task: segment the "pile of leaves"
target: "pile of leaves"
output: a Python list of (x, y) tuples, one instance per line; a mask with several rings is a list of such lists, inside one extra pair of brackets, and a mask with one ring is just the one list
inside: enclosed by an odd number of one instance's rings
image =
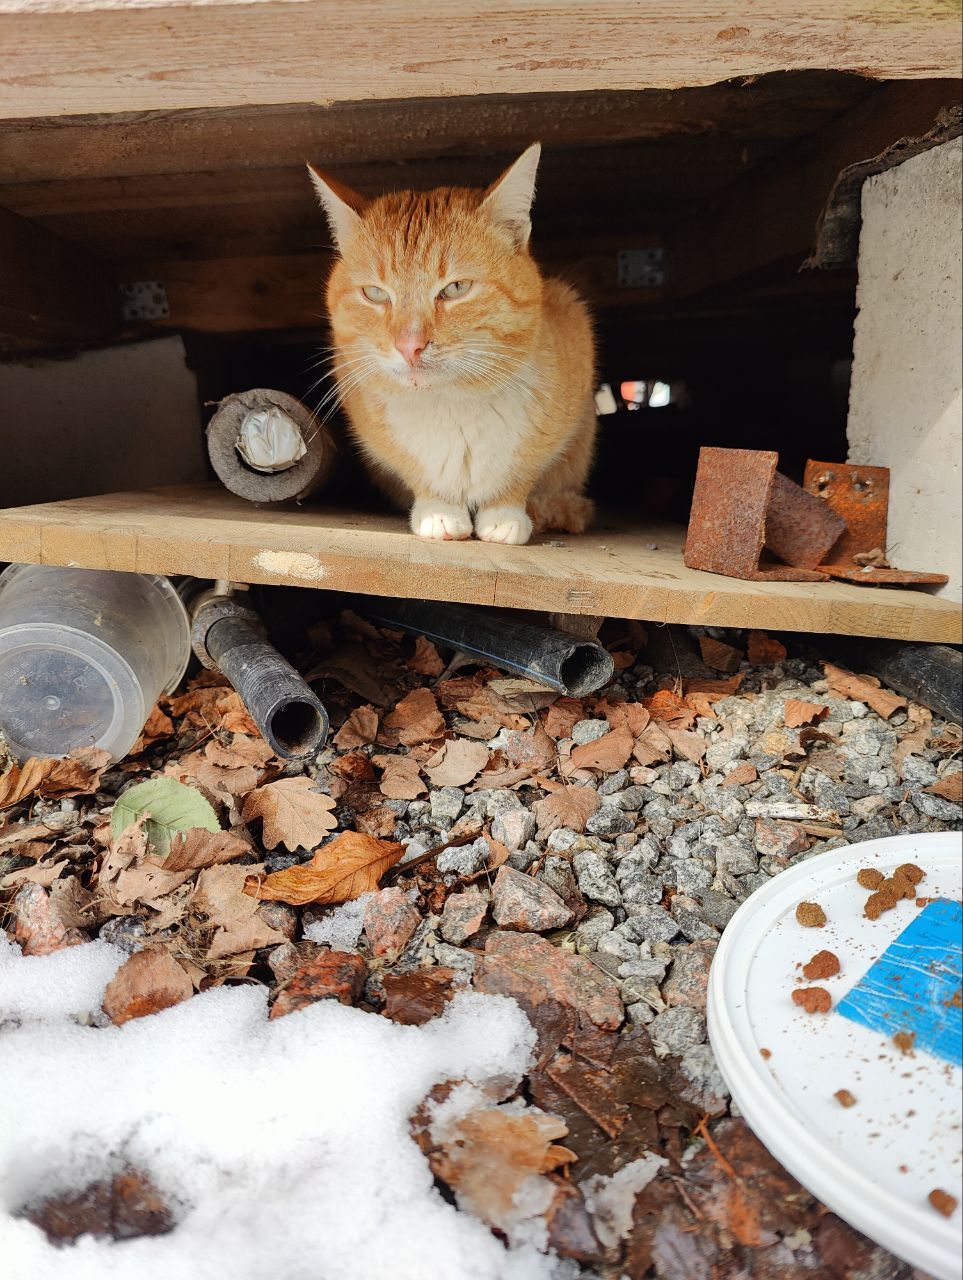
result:
[[(607, 973), (573, 950), (566, 929), (522, 926), (528, 893), (551, 893), (570, 924), (586, 914), (573, 879), (548, 892), (534, 879), (540, 860), (518, 872), (481, 806), (468, 807), (433, 846), (411, 856), (407, 806), (449, 786), (474, 794), (508, 789), (524, 796), (540, 843), (558, 828), (581, 833), (603, 803), (598, 784), (623, 769), (630, 783), (649, 784), (661, 764), (681, 759), (706, 772), (707, 739), (697, 723), (715, 720), (717, 702), (760, 684), (744, 667), (764, 668), (787, 657), (779, 639), (751, 631), (739, 648), (704, 634), (700, 658), (630, 686), (620, 675), (645, 666), (647, 636), (636, 623), (613, 629), (609, 641), (618, 674), (610, 687), (589, 698), (567, 698), (457, 656), (447, 663), (425, 637), (409, 638), (347, 614), (315, 629), (306, 670), (331, 712), (334, 739), (311, 763), (275, 759), (233, 689), (206, 671), (155, 708), (129, 757), (117, 765), (96, 749), (10, 766), (0, 779), (0, 891), (5, 927), (27, 955), (41, 955), (100, 936), (130, 952), (104, 996), (103, 1019), (117, 1024), (155, 1012), (223, 982), (258, 981), (272, 988), (271, 1017), (284, 1016), (320, 998), (333, 998), (414, 1026), (439, 1015), (461, 985), (515, 997), (539, 1034), (535, 1063), (521, 1091), (512, 1097), (472, 1096), (455, 1108), (446, 1105), (465, 1082), (445, 1084), (412, 1117), (412, 1132), (447, 1194), (508, 1240), (533, 1239), (602, 1274), (693, 1280), (736, 1273), (778, 1280), (799, 1274), (793, 1241), (805, 1243), (818, 1275), (853, 1278), (884, 1256), (815, 1204), (728, 1112), (727, 1099), (696, 1090), (674, 1057), (656, 1054), (644, 1028), (624, 1026), (618, 988)], [(788, 778), (812, 763), (831, 775), (840, 767), (833, 738), (819, 729), (825, 706), (789, 701), (775, 755)], [(363, 896), (364, 944), (341, 949), (304, 938), (304, 929)], [(864, 700), (885, 716), (907, 703), (870, 680), (825, 664), (830, 692)], [(456, 923), (472, 963), (460, 968), (435, 963), (426, 943), (441, 917)], [(439, 871), (438, 856), (482, 839), (487, 852), (482, 867), (463, 874)], [(523, 904), (516, 922), (500, 928), (489, 917), (489, 889), (500, 883)], [(898, 751), (920, 750), (932, 737), (929, 713), (914, 707)], [(608, 723), (600, 737), (576, 743), (571, 731), (586, 718)], [(77, 1232), (55, 1203), (37, 1219), (60, 1222), (61, 1239)], [(755, 780), (756, 767), (743, 761), (724, 782), (735, 787)], [(121, 1193), (110, 1187), (88, 1197), (102, 1215)], [(959, 802), (960, 773), (937, 794)]]

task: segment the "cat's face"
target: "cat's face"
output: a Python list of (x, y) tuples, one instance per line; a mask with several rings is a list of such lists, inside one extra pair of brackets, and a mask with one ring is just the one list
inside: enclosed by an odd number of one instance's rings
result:
[(331, 274), (327, 295), (343, 386), (376, 381), (384, 392), (458, 385), (497, 385), (523, 372), (526, 352), (540, 314), (541, 280), (528, 251), (529, 215), (539, 151), (532, 146), (487, 192), (459, 188), (393, 193), (370, 202), (312, 170), (314, 181), (330, 221), (341, 256)]

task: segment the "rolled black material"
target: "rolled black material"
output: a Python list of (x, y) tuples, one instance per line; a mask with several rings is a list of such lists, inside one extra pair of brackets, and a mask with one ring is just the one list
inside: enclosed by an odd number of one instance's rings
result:
[(510, 616), (475, 606), (429, 601), (413, 601), (364, 597), (356, 602), (357, 609), (379, 623), (429, 637), (434, 641), (481, 658), (502, 669), (525, 676), (567, 695), (582, 696), (601, 688), (613, 675), (614, 665), (611, 655), (600, 645), (548, 627), (522, 622)]
[(227, 616), (213, 622), (205, 636), (205, 645), (209, 656), (238, 693), (265, 739), (277, 755), (286, 758), (312, 757), (323, 745), (328, 734), (328, 716), (323, 705), (295, 669), (259, 633), (255, 625), (243, 617)]
[(963, 722), (963, 656), (960, 651), (944, 645), (885, 641), (867, 643), (863, 641), (858, 644), (851, 642), (845, 648), (854, 669), (872, 674), (903, 695), (922, 704), (941, 717), (958, 724)]

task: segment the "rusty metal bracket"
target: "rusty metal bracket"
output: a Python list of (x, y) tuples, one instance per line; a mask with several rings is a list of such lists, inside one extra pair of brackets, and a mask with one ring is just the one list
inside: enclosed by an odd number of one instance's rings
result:
[[(740, 449), (701, 448), (684, 554), (686, 566), (753, 581), (826, 581), (827, 573), (816, 568), (845, 529), (844, 521), (832, 509), (777, 472), (777, 452)], [(764, 546), (784, 560), (784, 564), (760, 563)]]
[(890, 473), (888, 468), (809, 460), (805, 468), (804, 487), (807, 493), (820, 499), (845, 522), (845, 530), (818, 567), (832, 577), (872, 585), (939, 585), (949, 581), (945, 574), (904, 570), (877, 563), (886, 556)]

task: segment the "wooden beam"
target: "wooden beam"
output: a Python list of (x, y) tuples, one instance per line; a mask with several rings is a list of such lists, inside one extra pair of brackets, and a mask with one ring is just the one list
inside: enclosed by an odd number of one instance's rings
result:
[(94, 341), (104, 338), (118, 327), (120, 319), (119, 297), (112, 266), (6, 209), (0, 207), (0, 348), (20, 350)]
[(409, 0), (300, 0), (242, 0), (236, 3), (205, 0), (46, 0), (42, 5), (0, 0), (0, 117), (17, 118), (183, 108), (602, 89), (676, 88), (775, 71), (813, 68), (848, 70), (882, 79), (960, 75), (961, 57), (956, 6), (937, 0), (817, 0), (801, 7), (796, 0), (767, 0), (734, 10), (730, 0), (678, 0), (672, 5), (634, 0), (487, 0), (438, 0), (414, 18)]
[(683, 528), (599, 518), (595, 528), (581, 537), (550, 535), (522, 548), (477, 542), (426, 542), (411, 536), (404, 517), (316, 507), (259, 510), (218, 487), (196, 486), (84, 498), (0, 512), (0, 556), (2, 560), (177, 575), (408, 597), (422, 597), (560, 613), (645, 619), (657, 621), (960, 643), (962, 637), (959, 605), (924, 593), (841, 583), (755, 583), (689, 570), (682, 561)]
[(921, 84), (897, 83), (881, 87), (834, 123), (754, 170), (696, 216), (678, 225), (668, 237), (672, 264), (671, 296), (680, 298), (710, 290), (782, 262), (792, 271), (812, 249), (820, 215), (841, 170), (878, 153), (904, 135), (924, 134), (933, 124), (941, 109), (960, 101), (961, 82), (946, 80)]

